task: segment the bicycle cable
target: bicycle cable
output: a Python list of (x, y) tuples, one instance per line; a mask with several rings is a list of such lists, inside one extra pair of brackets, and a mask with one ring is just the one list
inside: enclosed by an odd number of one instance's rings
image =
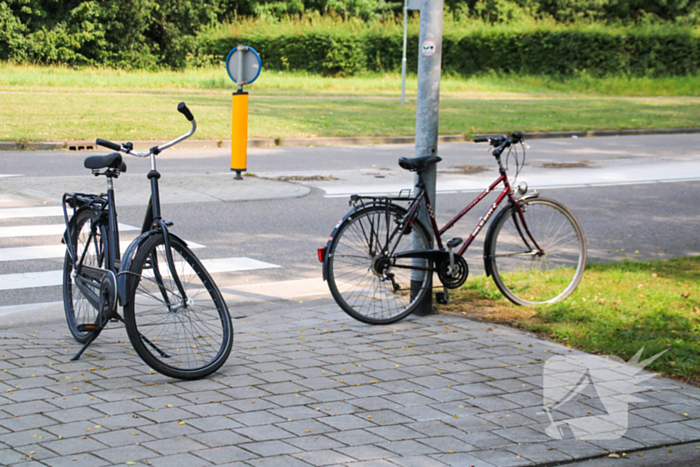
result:
[(525, 145), (523, 141), (521, 141), (520, 144), (522, 148), (522, 159), (521, 161), (518, 152), (517, 146), (513, 145), (509, 146), (508, 152), (506, 156), (506, 170), (508, 170), (510, 161), (511, 153), (513, 153), (513, 157), (515, 162), (515, 175), (511, 183), (514, 185), (516, 184), (518, 176), (522, 169), (525, 164), (526, 154)]

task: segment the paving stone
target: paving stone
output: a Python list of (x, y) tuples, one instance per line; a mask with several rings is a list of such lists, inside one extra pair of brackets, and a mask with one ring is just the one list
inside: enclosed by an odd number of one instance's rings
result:
[(477, 448), (457, 438), (449, 436), (436, 436), (438, 437), (417, 438), (416, 441), (431, 447), (441, 453), (448, 453), (449, 451), (456, 452), (466, 452), (478, 449)]
[[(328, 425), (319, 422), (319, 421), (311, 419), (302, 420), (280, 423), (276, 424), (277, 426), (298, 436), (307, 436), (338, 431), (336, 429)], [(336, 417), (329, 417), (330, 420)]]
[(366, 428), (366, 431), (374, 433), (381, 437), (391, 441), (395, 441), (413, 439), (425, 436), (420, 432), (402, 425), (388, 425), (378, 427)]
[(320, 422), (330, 426), (335, 429), (341, 431), (377, 426), (369, 420), (358, 415), (339, 415), (337, 416), (329, 417), (318, 419), (318, 422)]
[(600, 447), (579, 439), (566, 439), (564, 440), (552, 440), (543, 444), (567, 455), (575, 459), (585, 459), (600, 456), (607, 454), (608, 451)]
[[(687, 423), (673, 422), (672, 423), (656, 424), (650, 427), (652, 429), (674, 439), (684, 442), (700, 441), (700, 429), (690, 427)], [(629, 436), (629, 431), (624, 436), (637, 441), (634, 436)]]
[(13, 432), (26, 430), (40, 427), (45, 428), (54, 426), (58, 423), (44, 414), (36, 414), (34, 415), (29, 415), (16, 418), (9, 418), (0, 420), (0, 426), (1, 426)]
[(527, 426), (524, 427), (517, 427), (498, 430), (494, 430), (493, 433), (516, 443), (527, 443), (546, 442), (552, 439), (542, 431), (536, 430)]
[(46, 412), (48, 416), (49, 411), (55, 411), (56, 407), (49, 403), (44, 401), (30, 401), (32, 402), (14, 403), (9, 403), (2, 406), (3, 410), (12, 415), (22, 416), (33, 415)]
[[(461, 467), (469, 466), (472, 467), (502, 467), (499, 465), (490, 463), (474, 456), (470, 453), (454, 453), (452, 454), (446, 454), (439, 458), (440, 461), (450, 466)], [(435, 460), (437, 456), (430, 457)]]
[(430, 420), (435, 420), (446, 419), (450, 417), (447, 413), (433, 409), (434, 408), (423, 406), (412, 406), (410, 407), (405, 407), (400, 410), (401, 414), (410, 418), (417, 421), (422, 422)]
[(150, 462), (153, 467), (167, 467), (176, 466), (199, 467), (209, 466), (211, 463), (193, 454), (187, 453), (182, 453), (169, 456), (166, 456), (150, 459)]
[(254, 462), (250, 462), (251, 465), (259, 466), (282, 467), (309, 467), (310, 464), (290, 455), (285, 455), (281, 456), (266, 457)]
[(189, 419), (188, 419), (186, 423), (204, 432), (212, 431), (216, 431), (243, 427), (244, 425), (235, 420), (235, 416), (225, 416), (213, 416)]
[(402, 467), (444, 467), (446, 464), (435, 459), (429, 457), (423, 456), (412, 456), (410, 457), (395, 457), (390, 459), (391, 463), (398, 465)]
[(403, 440), (399, 441), (393, 441), (384, 446), (387, 449), (394, 452), (399, 455), (404, 456), (409, 456), (424, 455), (440, 453), (441, 451), (437, 450), (432, 447), (414, 440)]
[[(320, 411), (304, 406), (295, 406), (269, 410), (269, 412), (287, 420), (311, 419), (328, 416), (326, 415), (332, 412), (333, 404), (326, 404), (330, 407), (323, 407)], [(330, 410), (324, 410), (326, 409), (332, 409)]]
[(300, 460), (315, 466), (324, 466), (331, 465), (335, 466), (355, 461), (355, 459), (332, 450), (321, 450), (317, 451), (305, 452), (299, 455)]
[(536, 465), (547, 464), (551, 464), (557, 462), (569, 462), (573, 460), (571, 456), (555, 449), (554, 447), (543, 444), (526, 444), (521, 446), (512, 446), (507, 449), (509, 451), (531, 461)]
[(188, 437), (195, 440), (201, 444), (205, 445), (210, 448), (215, 447), (220, 447), (232, 445), (238, 445), (244, 443), (251, 442), (252, 440), (237, 433), (231, 430), (222, 430), (218, 431), (215, 431), (203, 433), (191, 433)]
[(634, 414), (654, 421), (657, 423), (665, 423), (677, 421), (683, 421), (687, 419), (684, 416), (658, 407), (651, 407), (653, 408), (637, 409), (630, 412)]
[(225, 446), (222, 447), (207, 449), (196, 452), (196, 455), (214, 464), (220, 464), (231, 463), (237, 461), (243, 461), (251, 459), (258, 459), (257, 455), (235, 446)]
[(238, 446), (252, 452), (262, 457), (266, 457), (277, 456), (285, 454), (296, 453), (302, 451), (297, 447), (281, 441), (264, 441), (262, 442), (257, 442), (242, 444)]
[(375, 434), (365, 430), (366, 429), (356, 429), (354, 430), (349, 430), (341, 432), (331, 433), (327, 433), (326, 436), (336, 440), (346, 445), (353, 446), (371, 444), (375, 444), (381, 439)]
[(45, 460), (43, 462), (47, 465), (54, 467), (100, 467), (112, 464), (110, 462), (99, 458), (92, 454), (88, 453), (74, 455)]
[(155, 440), (155, 438), (142, 431), (137, 428), (132, 428), (128, 429), (116, 430), (90, 436), (93, 439), (107, 446), (112, 447), (131, 445), (135, 444), (136, 442), (145, 443)]
[(181, 409), (189, 412), (198, 417), (204, 418), (214, 416), (232, 416), (241, 412), (227, 405), (220, 403), (209, 403), (211, 404), (206, 404), (183, 406), (180, 407)]
[(395, 464), (385, 460), (381, 459), (369, 461), (363, 461), (346, 464), (349, 467), (395, 467)]
[(258, 411), (254, 412), (250, 412), (237, 415), (235, 421), (248, 427), (253, 426), (267, 425), (287, 421), (287, 418), (265, 411)]
[(315, 436), (304, 436), (285, 439), (286, 443), (296, 446), (305, 452), (330, 449), (338, 450), (340, 448), (346, 447), (347, 445), (324, 435), (319, 435)]
[(83, 439), (79, 438), (70, 438), (66, 439), (61, 439), (48, 442), (43, 444), (44, 447), (62, 456), (84, 453), (94, 453), (105, 448), (106, 446), (92, 439), (88, 438)]
[(531, 461), (516, 454), (506, 451), (497, 449), (495, 450), (473, 451), (468, 454), (470, 454), (477, 458), (499, 467), (515, 467), (532, 465)]
[(204, 445), (203, 445), (188, 437), (176, 437), (178, 438), (173, 438), (142, 443), (140, 444), (155, 452), (165, 456), (195, 451), (208, 448)]
[(366, 461), (376, 459), (383, 459), (396, 456), (394, 452), (385, 449), (385, 444), (389, 444), (385, 442), (381, 446), (375, 445), (349, 446), (335, 450), (359, 461)]
[(256, 441), (263, 441), (281, 439), (290, 438), (294, 436), (293, 434), (281, 428), (262, 425), (235, 429), (235, 432), (252, 439)]

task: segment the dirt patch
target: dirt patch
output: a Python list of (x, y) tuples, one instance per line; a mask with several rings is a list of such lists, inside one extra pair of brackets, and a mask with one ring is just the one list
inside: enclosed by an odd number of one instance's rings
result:
[(591, 166), (589, 161), (579, 161), (581, 162), (563, 163), (543, 163), (541, 167), (546, 168), (558, 169), (581, 168), (590, 168)]
[(271, 178), (261, 177), (271, 180), (287, 182), (301, 182), (324, 181), (328, 181), (341, 180), (337, 178), (329, 175), (330, 176), (313, 175), (315, 176), (283, 176)]
[(478, 165), (474, 166), (475, 165), (465, 165), (463, 166), (452, 166), (447, 170), (441, 170), (437, 172), (442, 173), (467, 174), (476, 174), (490, 170), (487, 167)]

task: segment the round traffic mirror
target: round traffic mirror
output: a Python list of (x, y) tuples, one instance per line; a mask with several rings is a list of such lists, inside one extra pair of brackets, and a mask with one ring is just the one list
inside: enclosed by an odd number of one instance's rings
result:
[(261, 68), (261, 59), (257, 52), (252, 48), (247, 46), (238, 46), (231, 50), (226, 59), (226, 66), (229, 77), (240, 86), (254, 82), (260, 74)]

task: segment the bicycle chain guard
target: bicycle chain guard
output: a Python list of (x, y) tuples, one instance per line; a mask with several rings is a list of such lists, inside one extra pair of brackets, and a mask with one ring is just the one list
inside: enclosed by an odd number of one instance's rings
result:
[(449, 289), (455, 289), (464, 284), (468, 276), (468, 266), (466, 261), (463, 256), (455, 253), (454, 256), (454, 271), (450, 271), (450, 262), (449, 258), (440, 262), (438, 265), (437, 270), (438, 276), (443, 286)]

